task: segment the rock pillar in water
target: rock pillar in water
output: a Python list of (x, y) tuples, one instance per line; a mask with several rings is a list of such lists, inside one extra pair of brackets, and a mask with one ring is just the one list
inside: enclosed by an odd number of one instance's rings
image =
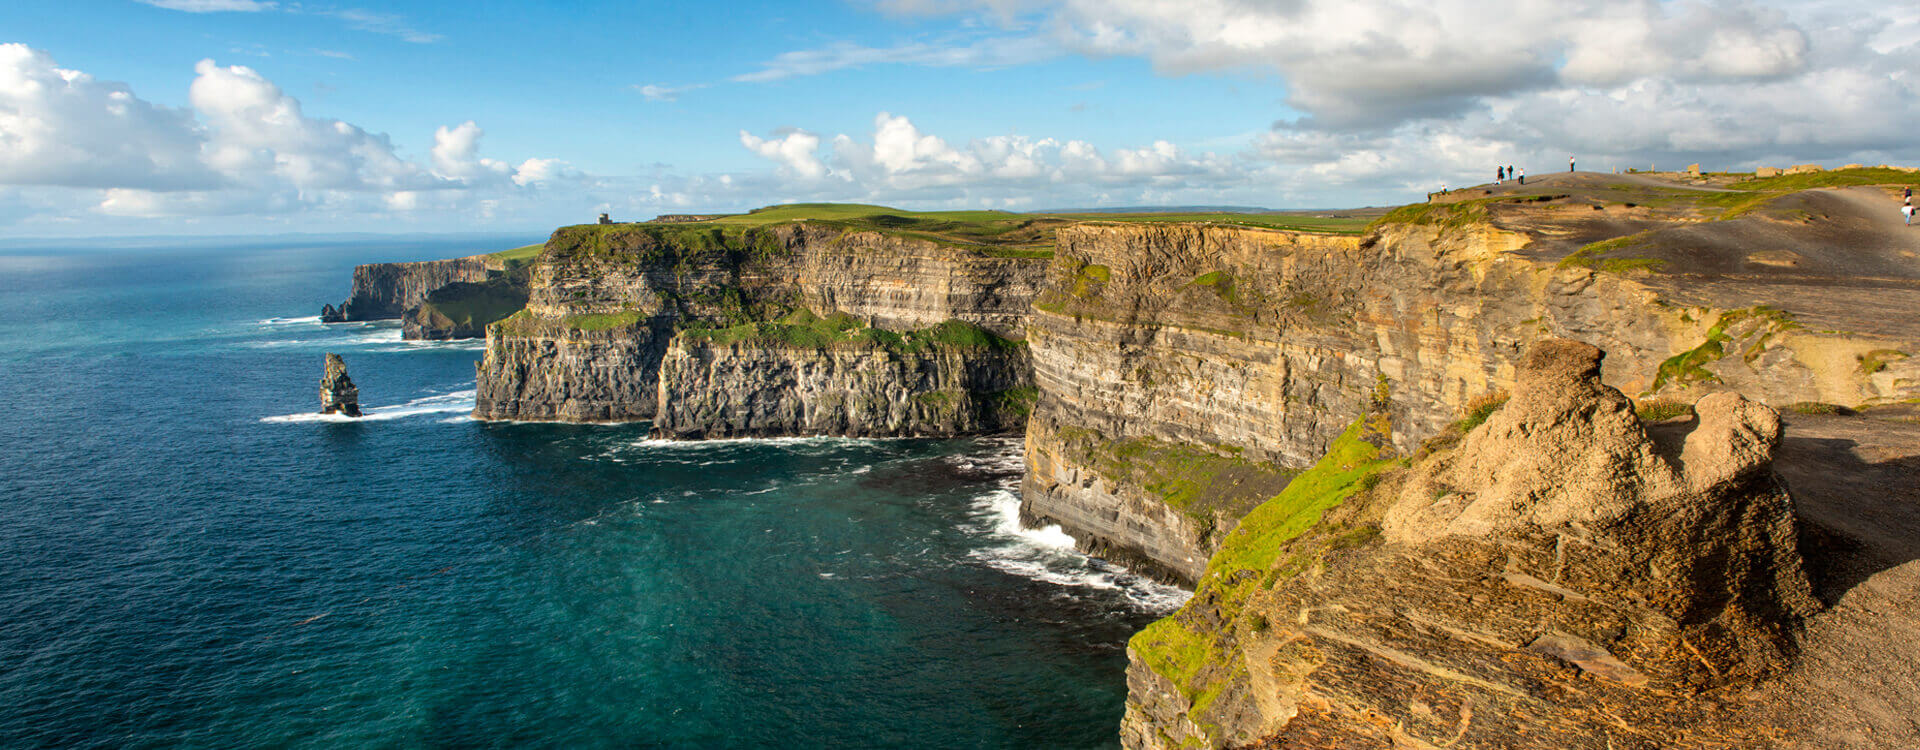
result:
[(344, 311), (329, 304), (324, 304), (320, 316), (320, 320), (324, 323), (336, 323), (345, 321)]
[(358, 417), (362, 415), (358, 402), (357, 388), (350, 379), (343, 360), (338, 354), (329, 353), (325, 354), (325, 372), (320, 384), (321, 414), (340, 413), (350, 417)]

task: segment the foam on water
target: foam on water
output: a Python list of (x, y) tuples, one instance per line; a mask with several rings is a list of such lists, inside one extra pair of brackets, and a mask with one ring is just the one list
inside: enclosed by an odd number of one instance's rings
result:
[[(352, 423), (385, 421), (424, 415), (469, 412), (474, 408), (475, 390), (468, 389), (454, 392), (421, 397), (397, 406), (366, 409), (361, 417), (350, 417), (339, 414), (304, 413), (264, 417), (258, 421), (269, 423)], [(471, 420), (467, 418), (438, 420), (443, 423), (452, 423)]]
[(1022, 526), (1019, 515), (1020, 499), (1017, 490), (1024, 463), (1023, 445), (1016, 439), (1003, 439), (988, 456), (955, 456), (957, 468), (997, 472), (1001, 477), (998, 488), (977, 497), (973, 504), (973, 529), (985, 533), (991, 543), (971, 550), (968, 557), (997, 570), (1061, 586), (1118, 591), (1137, 608), (1151, 612), (1172, 612), (1191, 598), (1191, 593), (1177, 587), (1161, 584), (1113, 564), (1077, 552), (1073, 538), (1056, 524), (1033, 529)]

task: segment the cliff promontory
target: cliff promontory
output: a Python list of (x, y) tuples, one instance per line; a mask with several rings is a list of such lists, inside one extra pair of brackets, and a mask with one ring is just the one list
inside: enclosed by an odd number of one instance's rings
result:
[(942, 224), (886, 214), (815, 222), (785, 218), (804, 209), (788, 208), (708, 222), (578, 226), (559, 229), (531, 265), (528, 309), (489, 327), (485, 360), (479, 364), (475, 416), (484, 419), (595, 421), (654, 419), (658, 434), (686, 437), (789, 434), (942, 435), (999, 431), (1017, 427), (1032, 395), (1023, 339), (1029, 303), (1042, 277), (1044, 253), (944, 233)]
[(1802, 566), (1791, 503), (1771, 468), (1782, 434), (1775, 411), (1731, 393), (1710, 394), (1694, 405), (1691, 424), (1650, 431), (1622, 393), (1600, 382), (1600, 350), (1574, 341), (1550, 340), (1533, 345), (1522, 360), (1511, 398), (1476, 428), (1455, 431), (1410, 459), (1387, 460), (1390, 419), (1382, 412), (1361, 421), (1282, 495), (1256, 509), (1216, 554), (1189, 605), (1133, 638), (1125, 741), (1134, 748), (1260, 744), (1264, 747), (1507, 746), (1593, 748), (1754, 746), (1781, 728), (1738, 718), (1742, 690), (1785, 672), (1795, 654), (1794, 631), (1817, 607)]
[[(1022, 512), (1030, 524), (1057, 523), (1088, 551), (1133, 562), (1170, 580), (1192, 583), (1236, 520), (1325, 453), (1356, 416), (1383, 403), (1395, 425), (1387, 447), (1406, 454), (1468, 409), (1474, 397), (1513, 388), (1524, 345), (1541, 337), (1562, 336), (1606, 347), (1605, 381), (1655, 408), (1730, 390), (1782, 408), (1796, 403), (1885, 404), (1920, 396), (1920, 325), (1890, 307), (1920, 304), (1920, 243), (1900, 228), (1889, 191), (1867, 187), (1809, 189), (1763, 181), (1707, 190), (1580, 173), (1531, 181), (1528, 186), (1473, 191), (1471, 199), (1398, 208), (1355, 236), (1205, 224), (1088, 222), (1062, 227), (1028, 334), (1039, 397), (1029, 426)], [(1740, 237), (1769, 236), (1766, 253), (1741, 248)]]
[(526, 262), (538, 245), (501, 252), (435, 261), (363, 264), (354, 268), (351, 296), (338, 307), (324, 305), (320, 319), (327, 323), (401, 318), (404, 340), (483, 338), (486, 326), (524, 308), (528, 295)]

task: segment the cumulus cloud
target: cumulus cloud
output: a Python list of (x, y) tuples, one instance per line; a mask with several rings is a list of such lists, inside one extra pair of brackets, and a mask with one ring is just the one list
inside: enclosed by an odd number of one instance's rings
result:
[(97, 80), (83, 72), (60, 68), (47, 53), (19, 44), (0, 44), (0, 184), (78, 187), (134, 187), (157, 190), (212, 188), (227, 182), (224, 176), (199, 159), (205, 136), (190, 110), (170, 108), (141, 100), (124, 84)]
[(872, 133), (865, 139), (842, 133), (827, 141), (808, 131), (789, 129), (764, 139), (742, 131), (742, 146), (778, 165), (779, 174), (802, 182), (787, 188), (813, 198), (922, 201), (976, 201), (989, 196), (1005, 205), (1031, 202), (1038, 196), (1091, 200), (1090, 187), (1134, 201), (1154, 191), (1202, 191), (1236, 184), (1247, 177), (1232, 160), (1211, 154), (1190, 154), (1164, 140), (1141, 148), (1103, 151), (1084, 141), (1009, 135), (973, 138), (961, 146), (920, 130), (909, 118), (881, 112), (874, 119)]
[(742, 145), (762, 157), (777, 162), (785, 173), (803, 179), (819, 179), (827, 174), (827, 166), (814, 154), (821, 142), (819, 136), (802, 130), (791, 129), (773, 134), (773, 138), (763, 138), (741, 130), (738, 136)]
[(507, 191), (584, 177), (559, 160), (529, 158), (518, 167), (480, 155), (481, 128), (472, 121), (436, 129), (427, 165), (404, 158), (389, 137), (340, 120), (309, 116), (298, 101), (253, 68), (204, 60), (196, 65), (186, 108), (169, 108), (140, 99), (126, 84), (99, 81), (82, 72), (59, 67), (47, 53), (18, 44), (0, 44), (0, 186), (99, 190), (94, 210), (109, 216), (140, 217), (195, 215), (279, 214), (303, 211), (404, 211), (469, 203), (476, 191)]
[(876, 7), (895, 15), (970, 14), (1014, 40), (1042, 39), (1078, 55), (1143, 57), (1165, 74), (1226, 73), (1267, 77), (1284, 87), (1287, 110), (1278, 111), (1271, 131), (1246, 156), (1264, 176), (1400, 186), (1481, 177), (1495, 162), (1562, 161), (1577, 152), (1591, 165), (1708, 162), (1721, 169), (1764, 161), (1869, 160), (1916, 154), (1901, 126), (1920, 118), (1920, 12), (1906, 4), (1864, 4), (1835, 0), (1296, 0), (879, 0)]

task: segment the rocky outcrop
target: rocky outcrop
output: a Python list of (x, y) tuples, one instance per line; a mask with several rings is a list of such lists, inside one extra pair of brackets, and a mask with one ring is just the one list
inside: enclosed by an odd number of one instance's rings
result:
[(454, 282), (486, 282), (490, 271), (504, 271), (504, 264), (485, 255), (422, 262), (364, 264), (354, 267), (352, 288), (349, 298), (337, 309), (335, 317), (341, 321), (358, 321), (399, 318), (425, 301), (432, 292)]
[(1154, 506), (1162, 491), (1097, 468), (1134, 440), (1158, 440), (1209, 453), (1228, 453), (1290, 472), (1311, 465), (1359, 414), (1381, 402), (1395, 423), (1389, 448), (1407, 453), (1460, 415), (1475, 395), (1511, 388), (1525, 343), (1547, 336), (1575, 338), (1607, 347), (1606, 382), (1643, 398), (1689, 398), (1717, 390), (1736, 390), (1781, 406), (1803, 401), (1858, 402), (1920, 394), (1920, 371), (1894, 354), (1914, 348), (1798, 325), (1791, 311), (1795, 298), (1747, 297), (1779, 306), (1724, 309), (1674, 304), (1669, 282), (1540, 259), (1531, 249), (1551, 233), (1533, 226), (1521, 231), (1473, 214), (1486, 206), (1430, 206), (1383, 223), (1363, 236), (1331, 236), (1224, 226), (1083, 224), (1060, 229), (1046, 289), (1037, 299), (1029, 338), (1040, 396), (1029, 432), (1022, 515), (1036, 522), (1060, 524), (1086, 551), (1149, 562), (1190, 580), (1243, 510), (1273, 495), (1250, 491), (1200, 515)]
[(406, 311), (402, 318), (403, 338), (409, 340), (441, 340), (485, 337), (486, 326), (524, 309), (528, 300), (527, 275), (522, 267), (505, 272), (493, 272), (485, 282), (453, 282), (435, 289), (418, 305)]
[[(1520, 363), (1511, 401), (1463, 438), (1451, 437), (1403, 470), (1351, 451), (1328, 456), (1281, 496), (1256, 510), (1222, 546), (1188, 606), (1133, 639), (1124, 738), (1128, 747), (1386, 747), (1413, 746), (1598, 748), (1766, 746), (1780, 728), (1733, 718), (1743, 691), (1781, 673), (1793, 659), (1795, 627), (1816, 609), (1801, 563), (1791, 504), (1770, 468), (1782, 425), (1773, 410), (1729, 392), (1703, 397), (1687, 430), (1656, 437), (1637, 418), (1627, 397), (1600, 381), (1600, 350), (1568, 340), (1534, 345)], [(1306, 521), (1273, 524), (1271, 515)]]
[(866, 340), (809, 346), (765, 338), (722, 342), (697, 334), (680, 334), (670, 343), (659, 372), (658, 409), (652, 428), (653, 436), (676, 439), (810, 435), (873, 436), (949, 436), (1013, 431), (1022, 428), (1034, 397), (1025, 347), (1000, 339), (980, 343), (953, 341), (933, 329), (908, 334), (902, 343)]
[(362, 413), (359, 406), (357, 388), (350, 379), (343, 359), (336, 354), (326, 353), (324, 360), (324, 373), (320, 383), (319, 395), (321, 406), (321, 414), (342, 414), (349, 417), (361, 417)]
[[(929, 328), (954, 319), (1006, 337), (1020, 338), (1044, 264), (1030, 259), (994, 257), (980, 249), (872, 231), (850, 232), (836, 227), (795, 224), (749, 229), (691, 224), (628, 224), (561, 228), (532, 266), (528, 310), (489, 327), (487, 355), (479, 366), (475, 416), (481, 419), (611, 421), (654, 418), (659, 403), (661, 366), (676, 331), (690, 327), (714, 328), (777, 319), (796, 310), (848, 316), (871, 328), (894, 332)], [(733, 429), (717, 423), (698, 423), (697, 428)], [(940, 376), (965, 379), (963, 372)]]

